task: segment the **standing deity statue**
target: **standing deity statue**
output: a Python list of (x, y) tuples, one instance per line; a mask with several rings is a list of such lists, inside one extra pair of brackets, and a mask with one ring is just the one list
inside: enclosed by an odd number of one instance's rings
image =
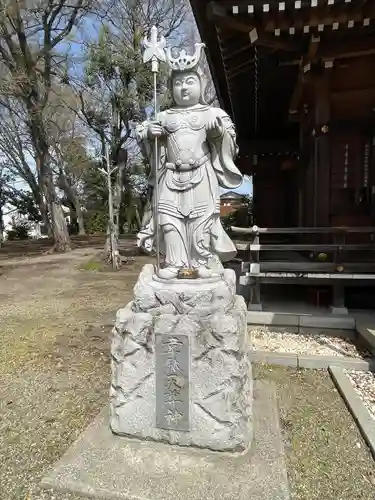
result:
[[(138, 245), (149, 251), (156, 247), (156, 224), (159, 224), (160, 242), (160, 251), (165, 257), (164, 265), (158, 271), (158, 276), (163, 279), (172, 279), (178, 277), (181, 270), (187, 269), (194, 270), (198, 278), (209, 278), (215, 274), (213, 262), (219, 259), (224, 262), (233, 258), (237, 250), (223, 228), (220, 219), (220, 187), (227, 189), (236, 189), (242, 182), (242, 175), (234, 163), (238, 148), (236, 142), (235, 128), (229, 116), (222, 109), (208, 105), (204, 99), (204, 80), (199, 65), (204, 44), (195, 44), (195, 53), (189, 56), (183, 49), (177, 57), (173, 57), (170, 47), (166, 51), (166, 59), (171, 71), (171, 83), (174, 105), (169, 109), (159, 113), (154, 121), (146, 121), (137, 128), (137, 138), (143, 153), (149, 160), (151, 165), (150, 186), (155, 187), (158, 182), (158, 189), (152, 191), (158, 193), (158, 198), (153, 205), (153, 211), (145, 220), (143, 226), (138, 235)], [(157, 165), (155, 163), (153, 152), (156, 137), (159, 150)]]

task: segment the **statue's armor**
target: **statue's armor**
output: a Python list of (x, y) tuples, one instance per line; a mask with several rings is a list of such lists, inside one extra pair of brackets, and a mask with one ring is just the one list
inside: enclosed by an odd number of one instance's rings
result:
[(167, 162), (174, 164), (177, 170), (193, 170), (201, 160), (209, 154), (209, 149), (206, 139), (206, 132), (205, 127), (207, 119), (204, 113), (200, 112), (192, 113), (166, 112), (162, 118), (161, 122), (168, 134), (166, 142), (167, 150)]
[(179, 217), (198, 217), (206, 211), (208, 204), (213, 201), (200, 193), (199, 186), (205, 176), (206, 170), (205, 164), (211, 160), (210, 148), (207, 141), (206, 126), (209, 109), (198, 111), (182, 112), (173, 110), (161, 113), (159, 119), (167, 134), (165, 141), (166, 150), (165, 167), (165, 185), (167, 189), (161, 190), (159, 198), (159, 212)]

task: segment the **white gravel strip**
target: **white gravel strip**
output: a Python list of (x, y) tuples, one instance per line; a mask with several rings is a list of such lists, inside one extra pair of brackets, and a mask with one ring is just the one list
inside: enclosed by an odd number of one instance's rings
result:
[(359, 358), (371, 357), (371, 353), (366, 350), (361, 349), (348, 340), (337, 337), (332, 337), (328, 335), (307, 334), (301, 333), (275, 332), (270, 331), (266, 328), (248, 328), (251, 346), (256, 351), (263, 351), (285, 353), (293, 353), (307, 355), (335, 356)]
[(371, 416), (375, 421), (375, 374), (371, 372), (364, 372), (349, 370), (343, 370), (348, 377), (353, 386), (355, 391), (361, 398), (365, 406), (369, 411)]

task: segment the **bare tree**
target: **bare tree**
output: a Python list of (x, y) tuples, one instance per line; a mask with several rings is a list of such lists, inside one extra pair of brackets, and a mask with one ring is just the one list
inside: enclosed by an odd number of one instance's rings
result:
[(82, 179), (85, 170), (89, 165), (91, 160), (88, 154), (87, 147), (87, 130), (78, 116), (79, 103), (74, 93), (68, 86), (60, 84), (54, 87), (46, 113), (46, 118), (50, 149), (50, 154), (57, 185), (64, 193), (69, 203), (73, 208), (77, 219), (79, 234), (84, 236), (85, 232), (81, 195)]
[(0, 163), (0, 249), (3, 244), (5, 227), (4, 224), (4, 209), (7, 203), (8, 199), (8, 195), (7, 190), (11, 175), (5, 165)]
[(41, 219), (50, 232), (50, 224), (48, 216), (48, 210), (42, 193), (40, 180), (34, 164), (34, 156), (28, 127), (26, 125), (26, 115), (22, 106), (13, 99), (3, 96), (2, 99), (6, 106), (0, 107), (0, 152), (2, 156), (3, 164), (7, 164), (7, 170), (12, 174), (15, 179), (19, 179), (25, 183), (29, 189), (34, 201), (35, 206), (39, 209)]
[(64, 251), (70, 249), (70, 241), (60, 201), (56, 193), (50, 155), (50, 148), (45, 120), (45, 110), (49, 102), (53, 83), (60, 73), (61, 60), (57, 48), (61, 42), (65, 41), (93, 5), (93, 0), (31, 0), (27, 2), (20, 0), (0, 0), (0, 61), (4, 75), (2, 86), (0, 92), (19, 100), (24, 105), (27, 116), (27, 125), (30, 135), (34, 158), (42, 191), (50, 214), (55, 250)]
[[(109, 221), (105, 252), (111, 260), (111, 241), (117, 243), (119, 232), (119, 219), (120, 206), (127, 192), (129, 208), (133, 208), (129, 202), (129, 196), (132, 190), (132, 186), (129, 160), (134, 152), (135, 146), (133, 136), (134, 125), (146, 117), (146, 111), (152, 101), (153, 85), (151, 71), (143, 65), (141, 41), (154, 23), (166, 37), (172, 37), (182, 25), (188, 12), (189, 6), (186, 1), (164, 0), (122, 0), (115, 3), (109, 17), (107, 25), (103, 27), (97, 40), (90, 44), (87, 51), (86, 78), (83, 86), (81, 81), (76, 84), (81, 103), (81, 114), (88, 125), (97, 136), (101, 152), (101, 158), (105, 157), (106, 145), (109, 145), (110, 157), (110, 165), (117, 168), (113, 176), (113, 211), (114, 223)], [(111, 235), (111, 227), (115, 232), (115, 239)]]

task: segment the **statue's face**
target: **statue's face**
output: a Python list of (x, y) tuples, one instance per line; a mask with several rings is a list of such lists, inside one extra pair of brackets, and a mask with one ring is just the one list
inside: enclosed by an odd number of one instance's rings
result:
[(185, 72), (173, 76), (172, 84), (173, 96), (175, 102), (177, 106), (185, 106), (183, 107), (192, 106), (198, 104), (199, 102), (201, 90), (201, 85), (200, 80), (197, 74), (193, 72)]

